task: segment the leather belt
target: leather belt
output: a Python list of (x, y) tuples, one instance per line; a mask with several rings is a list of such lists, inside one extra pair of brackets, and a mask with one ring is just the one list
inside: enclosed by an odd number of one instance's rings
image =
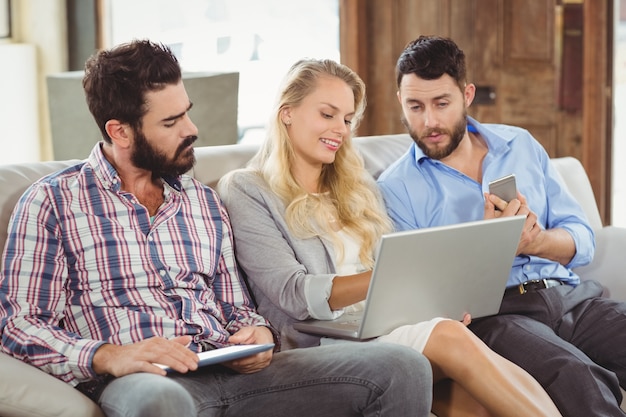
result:
[(562, 281), (555, 279), (538, 279), (534, 280), (530, 280), (520, 284), (512, 287), (508, 287), (505, 291), (504, 295), (521, 294), (525, 294), (528, 292), (535, 292), (539, 290), (559, 286), (564, 285)]

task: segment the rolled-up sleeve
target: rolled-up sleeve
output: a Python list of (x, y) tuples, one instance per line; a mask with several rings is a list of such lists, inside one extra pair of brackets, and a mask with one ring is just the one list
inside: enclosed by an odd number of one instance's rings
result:
[(334, 276), (330, 275), (322, 275), (324, 276), (310, 277), (305, 282), (305, 296), (309, 313), (311, 317), (320, 320), (332, 320), (342, 315), (344, 311), (343, 309), (337, 310), (331, 310), (328, 301), (332, 288)]

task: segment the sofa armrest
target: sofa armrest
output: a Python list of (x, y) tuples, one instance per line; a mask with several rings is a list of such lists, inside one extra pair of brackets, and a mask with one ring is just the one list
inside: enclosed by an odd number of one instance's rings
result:
[(5, 417), (104, 417), (104, 414), (96, 404), (80, 392), (69, 385), (34, 367), (18, 360), (4, 353), (0, 353), (0, 416)]
[(626, 301), (626, 256), (624, 256), (623, 249), (626, 245), (626, 228), (613, 226), (606, 226), (595, 231), (596, 235), (596, 249), (595, 256), (592, 263), (583, 267), (575, 268), (574, 271), (581, 276), (581, 279), (592, 279), (598, 281), (604, 286), (606, 295), (616, 300)]

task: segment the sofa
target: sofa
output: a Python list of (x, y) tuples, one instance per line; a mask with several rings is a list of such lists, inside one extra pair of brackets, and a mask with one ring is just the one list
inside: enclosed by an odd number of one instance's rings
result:
[[(102, 417), (103, 413), (94, 403), (73, 388), (49, 375), (4, 353), (0, 353), (0, 417), (49, 416)], [(580, 162), (572, 157), (552, 159), (567, 186), (584, 208), (597, 235), (597, 251), (593, 263), (578, 270), (583, 279), (592, 278), (603, 283), (606, 295), (626, 301), (626, 280), (622, 279), (622, 271), (626, 271), (626, 258), (619, 252), (626, 242), (626, 228), (603, 226), (588, 178)], [(16, 201), (28, 186), (42, 176), (77, 162), (79, 160), (69, 160), (5, 165), (0, 168), (0, 250), (4, 249), (8, 221)], [(244, 166), (258, 148), (255, 144), (228, 145), (196, 147), (197, 163), (189, 174), (213, 188), (221, 176), (230, 170)], [(367, 170), (376, 177), (393, 161), (405, 152), (413, 140), (406, 134), (360, 137), (353, 139), (364, 159)]]

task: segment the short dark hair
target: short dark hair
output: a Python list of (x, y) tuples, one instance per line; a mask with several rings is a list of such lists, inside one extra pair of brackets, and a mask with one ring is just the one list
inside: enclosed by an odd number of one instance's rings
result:
[(465, 55), (452, 39), (435, 36), (421, 36), (415, 40), (410, 42), (405, 48), (401, 54), (396, 64), (397, 86), (399, 87), (404, 75), (410, 74), (414, 74), (420, 78), (428, 80), (438, 79), (446, 73), (453, 78), (462, 90), (466, 82), (466, 76)]
[(110, 143), (111, 139), (106, 132), (105, 125), (108, 120), (115, 119), (128, 124), (138, 132), (141, 128), (141, 121), (147, 110), (145, 106), (145, 96), (147, 92), (163, 90), (167, 85), (176, 84), (182, 79), (180, 66), (176, 58), (167, 46), (146, 40), (136, 40), (131, 42), (119, 45), (109, 50), (99, 51), (86, 61), (83, 83), (87, 104), (103, 136), (104, 140)]

